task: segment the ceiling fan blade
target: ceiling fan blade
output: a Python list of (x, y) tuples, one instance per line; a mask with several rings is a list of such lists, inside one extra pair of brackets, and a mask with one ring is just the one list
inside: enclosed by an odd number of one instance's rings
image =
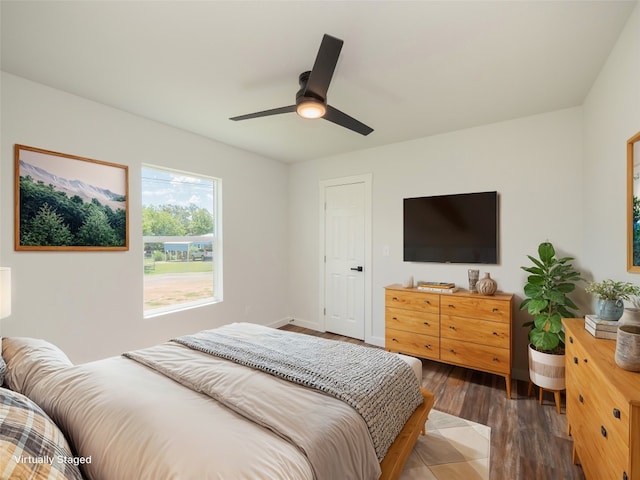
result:
[(327, 104), (327, 109), (323, 118), (338, 125), (339, 125), (366, 136), (375, 130), (350, 116)]
[(310, 92), (326, 100), (328, 89), (337, 64), (338, 59), (343, 45), (343, 41), (329, 35), (325, 34), (322, 40), (314, 65), (312, 69), (306, 86), (305, 93)]
[(253, 113), (234, 117), (231, 117), (230, 120), (236, 121), (245, 120), (249, 119), (275, 115), (294, 112), (296, 111), (296, 105), (290, 105), (288, 106), (282, 107)]

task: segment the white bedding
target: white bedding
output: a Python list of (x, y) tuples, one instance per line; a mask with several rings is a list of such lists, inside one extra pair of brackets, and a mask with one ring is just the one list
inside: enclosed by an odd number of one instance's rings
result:
[[(313, 472), (305, 455), (289, 442), (257, 424), (252, 423), (203, 394), (195, 392), (129, 359), (116, 357), (76, 366), (69, 366), (68, 362), (40, 358), (37, 366), (29, 365), (38, 344), (21, 344), (19, 339), (3, 339), (3, 355), (7, 361), (9, 373), (7, 380), (10, 386), (30, 396), (60, 425), (80, 457), (90, 458), (83, 471), (89, 479), (119, 480), (164, 479), (198, 480), (213, 479), (243, 480), (266, 479), (314, 479)], [(341, 434), (355, 446), (344, 461), (328, 458), (330, 465), (326, 479), (374, 479), (380, 474), (379, 463), (372, 464), (357, 421), (365, 423), (344, 403), (314, 391), (293, 386), (305, 392), (300, 396), (281, 394), (275, 409), (286, 413), (297, 412), (305, 420), (308, 432), (315, 434), (327, 428), (336, 428), (343, 420), (348, 426)], [(212, 360), (222, 370), (243, 368), (221, 359), (215, 359), (202, 354), (202, 369)], [(421, 379), (420, 361), (403, 356)], [(262, 378), (255, 377), (248, 380), (258, 388), (266, 388)], [(225, 382), (241, 381), (245, 374), (225, 377)], [(344, 465), (350, 456), (353, 466)], [(266, 375), (258, 371), (250, 375)], [(280, 421), (289, 421), (285, 414)], [(330, 414), (333, 421), (326, 420)]]

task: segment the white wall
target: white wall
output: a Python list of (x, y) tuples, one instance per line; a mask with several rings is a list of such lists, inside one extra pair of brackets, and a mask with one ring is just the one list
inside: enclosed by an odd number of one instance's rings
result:
[[(373, 306), (372, 331), (367, 333), (367, 342), (384, 345), (384, 285), (402, 282), (411, 275), (416, 279), (451, 281), (463, 286), (467, 284), (467, 270), (471, 265), (422, 264), (404, 262), (402, 256), (402, 199), (406, 197), (497, 190), (500, 196), (500, 265), (480, 266), (481, 272), (489, 271), (501, 290), (516, 294), (516, 309), (522, 299), (522, 288), (526, 275), (519, 267), (528, 263), (527, 254), (535, 254), (539, 242), (551, 240), (561, 253), (576, 257), (578, 267), (583, 254), (582, 237), (582, 108), (564, 110), (319, 160), (292, 165), (290, 179), (290, 197), (296, 201), (290, 204), (291, 285), (291, 315), (301, 324), (321, 329), (322, 323), (318, 316), (319, 249), (318, 184), (320, 180), (371, 172), (373, 176), (373, 265), (368, 267), (373, 269)], [(514, 364), (521, 377), (526, 370), (527, 330), (519, 327), (526, 318), (518, 312), (514, 324)], [(390, 256), (382, 256), (385, 245), (389, 247)]]
[[(626, 273), (625, 141), (640, 129), (640, 10), (637, 6), (583, 107), (564, 110), (373, 149), (288, 166), (3, 73), (1, 89), (0, 204), (0, 265), (13, 267), (14, 282), (13, 315), (1, 323), (3, 335), (38, 335), (59, 344), (77, 362), (98, 358), (162, 341), (169, 337), (239, 320), (270, 324), (291, 316), (304, 325), (322, 329), (318, 313), (319, 249), (318, 182), (322, 180), (365, 173), (373, 173), (373, 291), (370, 343), (382, 344), (384, 332), (383, 286), (408, 278), (449, 280), (465, 286), (469, 265), (408, 264), (402, 261), (402, 197), (488, 190), (497, 190), (501, 197), (501, 264), (481, 268), (497, 280), (501, 290), (516, 293), (515, 307), (520, 303), (525, 275), (520, 269), (541, 240), (551, 240), (561, 253), (577, 257), (576, 266), (595, 279), (611, 277), (640, 283), (637, 276)], [(223, 178), (225, 297), (224, 303), (147, 320), (142, 317), (141, 241), (137, 240), (140, 224), (139, 166), (143, 163), (159, 164)], [(84, 253), (14, 252), (13, 247), (13, 146), (17, 143), (124, 164), (130, 167), (131, 249), (125, 253)], [(517, 310), (514, 325), (514, 366), (519, 377), (526, 375), (526, 330), (519, 327), (526, 317)], [(584, 294), (577, 299), (584, 313), (590, 308), (590, 299)], [(388, 245), (390, 256), (381, 254)]]
[[(286, 315), (286, 291), (288, 254), (287, 221), (287, 169), (286, 165), (71, 95), (3, 73), (1, 86), (0, 215), (0, 265), (13, 268), (13, 312), (1, 325), (3, 335), (35, 336), (45, 338), (63, 348), (75, 363), (117, 354), (128, 349), (151, 345), (175, 336), (236, 321), (270, 324), (282, 321)], [(141, 163), (170, 167), (221, 178), (223, 187), (224, 298), (222, 303), (145, 320), (142, 311), (142, 260), (140, 177)], [(130, 251), (124, 252), (15, 252), (13, 246), (13, 146), (17, 143), (127, 165), (129, 169), (130, 195)]]
[[(469, 265), (408, 264), (402, 260), (402, 197), (491, 190), (497, 190), (501, 197), (501, 257), (499, 265), (480, 267), (497, 280), (500, 289), (516, 294), (514, 329), (514, 375), (526, 379), (526, 330), (519, 327), (528, 317), (516, 309), (522, 299), (525, 274), (519, 267), (527, 263), (526, 254), (534, 254), (538, 243), (545, 240), (552, 241), (560, 254), (576, 257), (575, 265), (587, 279), (611, 278), (639, 283), (638, 276), (626, 272), (626, 141), (640, 129), (640, 5), (634, 11), (583, 106), (379, 148), (292, 165), (290, 184), (290, 239), (292, 251), (290, 270), (291, 314), (300, 324), (322, 329), (322, 321), (318, 316), (319, 247), (318, 184), (319, 180), (373, 172), (373, 266), (373, 305), (372, 330), (366, 334), (369, 342), (383, 345), (384, 311), (383, 288), (386, 284), (401, 282), (412, 275), (417, 279), (433, 279), (466, 284)], [(580, 287), (574, 296), (583, 314), (592, 311), (592, 300)], [(384, 246), (390, 247), (390, 257), (382, 256)]]
[(640, 4), (633, 12), (584, 104), (584, 205), (584, 231), (585, 259), (589, 269), (590, 278), (597, 280), (608, 278), (640, 284), (640, 276), (628, 273), (626, 267), (627, 224), (626, 195), (626, 141), (640, 131)]

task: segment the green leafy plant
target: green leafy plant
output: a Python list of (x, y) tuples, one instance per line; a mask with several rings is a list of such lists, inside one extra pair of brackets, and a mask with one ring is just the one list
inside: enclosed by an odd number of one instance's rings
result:
[(534, 348), (543, 352), (560, 354), (564, 352), (564, 332), (562, 328), (562, 318), (576, 317), (577, 306), (567, 295), (575, 290), (577, 282), (581, 280), (579, 272), (575, 270), (571, 262), (574, 258), (570, 257), (557, 258), (553, 245), (549, 242), (542, 242), (538, 248), (538, 258), (526, 255), (534, 265), (520, 267), (530, 274), (524, 287), (525, 298), (520, 306), (520, 310), (526, 310), (534, 317), (532, 321), (527, 322), (523, 325), (530, 328), (529, 339)]
[(592, 282), (585, 288), (585, 292), (592, 294), (596, 297), (603, 300), (631, 300), (632, 297), (640, 296), (640, 287), (628, 282), (621, 282), (607, 279), (600, 282)]

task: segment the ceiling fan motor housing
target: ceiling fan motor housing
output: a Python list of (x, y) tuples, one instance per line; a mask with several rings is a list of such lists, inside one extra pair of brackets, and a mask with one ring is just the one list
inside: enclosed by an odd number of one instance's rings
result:
[(311, 98), (319, 101), (326, 105), (326, 99), (319, 95), (307, 89), (307, 85), (311, 71), (307, 71), (299, 74), (299, 82), (300, 88), (296, 94), (296, 104), (303, 98)]
[(311, 73), (309, 70), (300, 74), (299, 79), (300, 88), (296, 94), (296, 110), (299, 116), (306, 118), (319, 118), (324, 116), (326, 112), (326, 99), (319, 95), (307, 89), (308, 80)]

